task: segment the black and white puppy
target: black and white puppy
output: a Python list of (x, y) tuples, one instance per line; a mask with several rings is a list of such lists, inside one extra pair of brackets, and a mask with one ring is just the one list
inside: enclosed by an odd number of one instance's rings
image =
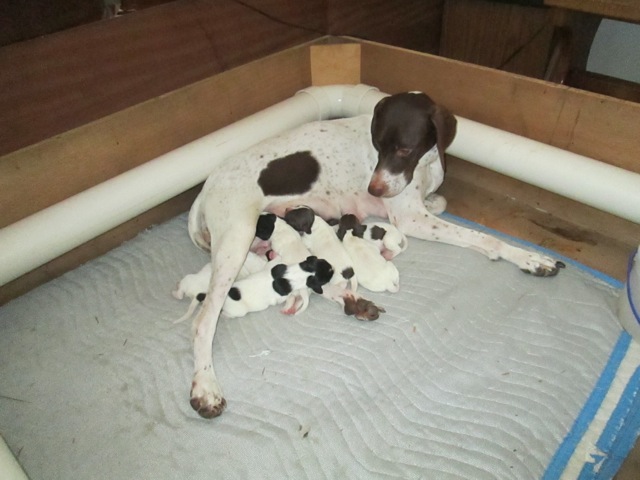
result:
[(294, 291), (308, 287), (317, 293), (322, 294), (322, 287), (331, 280), (334, 272), (332, 266), (325, 260), (310, 256), (298, 264), (285, 265), (277, 258), (270, 262), (267, 269), (260, 271), (234, 283), (231, 288), (223, 304), (222, 313), (229, 317), (241, 317), (251, 312), (255, 312), (264, 310), (271, 306), (284, 303), (289, 295)]
[[(256, 230), (256, 238), (268, 243), (270, 250), (274, 256), (280, 257), (282, 263), (287, 264), (300, 263), (312, 255), (308, 248), (305, 246), (299, 233), (281, 218), (272, 213), (262, 213), (258, 220)], [(305, 287), (301, 289), (293, 291), (287, 299), (281, 311), (285, 314), (299, 314), (307, 309), (309, 301), (309, 289)]]
[(343, 216), (340, 221), (337, 235), (341, 240), (352, 261), (359, 284), (372, 291), (377, 292), (389, 291), (394, 292), (399, 291), (399, 273), (394, 264), (383, 257), (377, 245), (373, 242), (362, 237), (367, 229), (363, 224), (362, 226), (354, 215), (349, 214)]
[(362, 238), (374, 243), (377, 247), (382, 255), (387, 260), (391, 260), (396, 256), (406, 250), (408, 243), (407, 237), (395, 226), (387, 222), (366, 222), (362, 224), (363, 229)]
[[(190, 318), (196, 309), (205, 299), (210, 284), (212, 272), (212, 266), (210, 262), (206, 263), (199, 272), (192, 274), (188, 274), (179, 281), (176, 288), (172, 293), (176, 299), (181, 300), (186, 296), (192, 300), (185, 314), (172, 323), (179, 323)], [(266, 268), (267, 262), (266, 258), (257, 254), (252, 252), (248, 252), (246, 259), (237, 277), (237, 281), (250, 275)]]
[(301, 234), (304, 245), (310, 250), (312, 254), (325, 259), (331, 264), (337, 273), (332, 281), (333, 284), (350, 284), (351, 291), (355, 292), (359, 284), (355, 274), (351, 260), (342, 243), (337, 237), (335, 231), (325, 220), (320, 217), (308, 206), (299, 206), (289, 210), (285, 213), (284, 220)]

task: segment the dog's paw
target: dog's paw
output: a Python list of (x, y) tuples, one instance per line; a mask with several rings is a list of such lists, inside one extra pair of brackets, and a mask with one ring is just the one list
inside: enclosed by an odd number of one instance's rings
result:
[(549, 277), (557, 275), (560, 269), (565, 268), (565, 264), (561, 261), (557, 261), (549, 257), (532, 253), (531, 253), (524, 263), (520, 265), (522, 271), (531, 275), (541, 277)]
[(447, 200), (441, 195), (435, 193), (431, 193), (425, 198), (424, 203), (425, 206), (429, 212), (435, 215), (439, 215), (445, 211), (447, 204)]
[(195, 374), (192, 384), (191, 393), (191, 398), (190, 403), (193, 409), (201, 416), (205, 418), (213, 418), (218, 416), (222, 413), (226, 406), (226, 401), (222, 395), (220, 388), (214, 376), (208, 372), (200, 371)]
[(357, 298), (350, 296), (344, 297), (344, 312), (348, 315), (354, 315), (355, 318), (359, 320), (369, 321), (378, 320), (380, 313), (385, 312), (385, 309), (376, 305), (372, 302), (361, 297)]

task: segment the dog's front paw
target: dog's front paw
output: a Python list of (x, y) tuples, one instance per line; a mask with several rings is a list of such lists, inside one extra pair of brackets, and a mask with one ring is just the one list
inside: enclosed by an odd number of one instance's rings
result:
[(447, 204), (447, 200), (441, 194), (431, 193), (425, 198), (424, 203), (425, 206), (429, 212), (435, 215), (439, 215), (443, 213), (446, 209)]
[(221, 390), (215, 378), (211, 372), (201, 371), (195, 374), (192, 384), (191, 393), (191, 398), (190, 403), (193, 409), (201, 416), (205, 418), (213, 418), (218, 416), (222, 413), (226, 406), (226, 401), (222, 395)]
[(520, 267), (523, 272), (540, 277), (549, 277), (557, 275), (560, 269), (565, 267), (564, 263), (542, 255), (531, 253), (529, 256)]
[(357, 298), (350, 296), (344, 297), (344, 312), (348, 315), (354, 315), (355, 318), (359, 320), (371, 321), (379, 319), (379, 314), (385, 312), (385, 309), (376, 305), (372, 302), (361, 297)]

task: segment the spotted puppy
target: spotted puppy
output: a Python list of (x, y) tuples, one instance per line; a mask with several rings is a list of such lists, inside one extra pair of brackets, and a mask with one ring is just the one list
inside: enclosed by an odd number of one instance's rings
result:
[(297, 264), (287, 265), (280, 263), (278, 258), (269, 263), (274, 266), (253, 274), (233, 284), (223, 305), (222, 313), (229, 317), (241, 317), (251, 312), (255, 312), (264, 310), (271, 306), (285, 302), (291, 292), (308, 287), (317, 293), (322, 294), (322, 286), (329, 282), (333, 274), (333, 269), (327, 261), (310, 255), (306, 260)]
[[(299, 233), (288, 224), (281, 218), (271, 213), (262, 213), (258, 220), (256, 230), (256, 238), (268, 243), (272, 255), (280, 257), (282, 263), (289, 264), (298, 263), (312, 255), (308, 248), (305, 246)], [(309, 289), (306, 287), (301, 289), (293, 291), (287, 299), (281, 311), (286, 314), (299, 314), (307, 309), (309, 301)]]
[(285, 213), (284, 220), (302, 236), (303, 243), (312, 253), (329, 261), (337, 273), (332, 281), (333, 285), (338, 285), (344, 288), (349, 284), (352, 291), (357, 291), (358, 281), (354, 273), (352, 261), (344, 247), (337, 237), (333, 228), (324, 220), (315, 214), (313, 210), (307, 206), (298, 206), (289, 210)]
[(347, 214), (340, 219), (337, 237), (341, 240), (353, 263), (356, 276), (360, 285), (371, 291), (378, 292), (388, 291), (394, 293), (399, 290), (399, 273), (394, 264), (383, 257), (377, 244), (363, 237), (367, 228), (358, 221), (355, 215)]

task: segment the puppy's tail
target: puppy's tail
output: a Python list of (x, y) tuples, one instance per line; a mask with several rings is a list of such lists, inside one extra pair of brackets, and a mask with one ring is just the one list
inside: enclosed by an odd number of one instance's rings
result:
[(197, 297), (194, 297), (189, 306), (186, 313), (183, 316), (178, 319), (173, 321), (173, 324), (177, 324), (182, 322), (190, 318), (193, 314), (197, 307), (201, 302), (199, 301)]

